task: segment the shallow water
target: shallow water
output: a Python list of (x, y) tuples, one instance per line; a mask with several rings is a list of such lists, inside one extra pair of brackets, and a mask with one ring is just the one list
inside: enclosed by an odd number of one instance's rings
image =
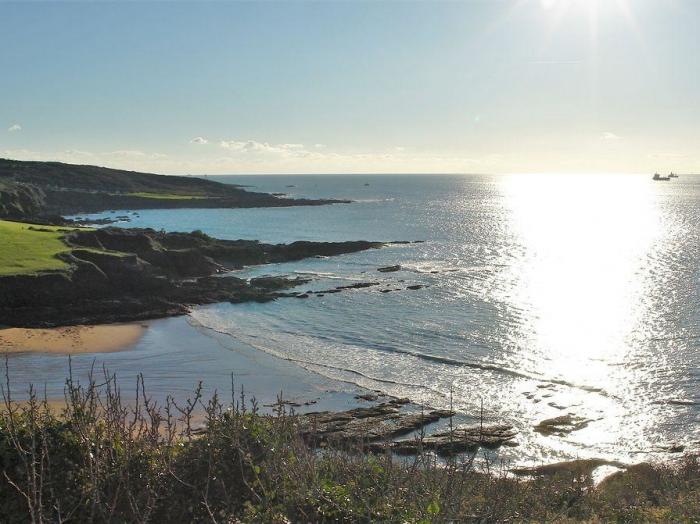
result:
[[(296, 208), (225, 210), (144, 210), (127, 225), (189, 231), (197, 228), (219, 238), (246, 238), (272, 242), (299, 240), (422, 240), (426, 243), (396, 246), (334, 258), (309, 260), (241, 271), (242, 276), (262, 274), (310, 274), (316, 279), (301, 290), (320, 290), (354, 281), (378, 281), (380, 286), (301, 300), (288, 298), (269, 304), (222, 304), (196, 308), (190, 320), (269, 355), (279, 356), (321, 376), (401, 396), (435, 407), (454, 406), (466, 420), (475, 420), (483, 406), (488, 420), (513, 423), (520, 431), (518, 449), (503, 452), (542, 461), (594, 456), (635, 461), (673, 441), (691, 447), (698, 441), (699, 385), (700, 253), (697, 218), (700, 201), (700, 178), (688, 176), (665, 183), (634, 175), (515, 175), (511, 176), (290, 176), (216, 177), (229, 182), (255, 186), (252, 190), (288, 193), (293, 196), (350, 198), (355, 204)], [(589, 426), (566, 437), (541, 436), (531, 429), (538, 421), (568, 413), (591, 419)], [(401, 263), (402, 272), (378, 273), (376, 267)], [(414, 283), (426, 287), (407, 291)]]

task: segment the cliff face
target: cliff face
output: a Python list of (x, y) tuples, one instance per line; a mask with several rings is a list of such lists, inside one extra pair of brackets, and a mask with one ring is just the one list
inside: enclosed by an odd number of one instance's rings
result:
[(231, 276), (217, 276), (222, 272), (248, 265), (287, 261), (320, 255), (329, 256), (381, 247), (380, 243), (362, 241), (333, 243), (299, 242), (287, 245), (272, 245), (251, 241), (227, 241), (215, 239), (199, 233), (163, 233), (148, 229), (133, 230), (107, 228), (91, 231), (77, 231), (69, 233), (64, 240), (74, 249), (62, 257), (72, 266), (70, 271), (0, 277), (0, 324), (23, 327), (33, 327), (140, 320), (186, 313), (190, 305), (220, 302), (267, 301), (277, 298), (282, 290), (302, 284), (307, 280), (278, 278), (244, 280)]
[(4, 182), (0, 181), (0, 218), (5, 218), (18, 219), (30, 216), (36, 216), (42, 213), (45, 206), (45, 194), (40, 188), (30, 185), (12, 182)]

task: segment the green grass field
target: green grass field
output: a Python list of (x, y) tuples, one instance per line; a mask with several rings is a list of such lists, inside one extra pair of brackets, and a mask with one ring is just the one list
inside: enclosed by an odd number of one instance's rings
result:
[(71, 250), (61, 239), (65, 232), (65, 228), (49, 226), (42, 226), (0, 220), (0, 275), (25, 274), (51, 270), (65, 270), (70, 266), (55, 256), (61, 253)]
[(134, 192), (136, 193), (128, 193), (129, 196), (133, 196), (143, 198), (159, 199), (168, 200), (184, 200), (203, 199), (210, 198), (205, 196), (191, 195), (184, 195), (163, 193)]

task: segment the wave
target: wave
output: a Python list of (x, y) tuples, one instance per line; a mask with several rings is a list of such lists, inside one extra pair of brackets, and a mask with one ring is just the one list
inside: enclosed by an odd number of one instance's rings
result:
[[(201, 327), (229, 337), (252, 348), (288, 362), (292, 362), (308, 370), (335, 380), (363, 387), (358, 381), (329, 375), (320, 370), (331, 370), (366, 379), (379, 384), (387, 384), (410, 388), (425, 390), (444, 398), (448, 393), (437, 388), (421, 383), (393, 379), (386, 376), (377, 376), (364, 370), (360, 371), (354, 367), (330, 364), (316, 360), (310, 360), (293, 355), (287, 350), (275, 348), (273, 344), (262, 342), (259, 335), (233, 332), (230, 325), (221, 325), (222, 319), (218, 321), (201, 310), (195, 310), (190, 315), (190, 319)], [(472, 369), (538, 382), (544, 384), (553, 384), (598, 394), (605, 397), (614, 398), (606, 391), (599, 387), (577, 384), (561, 379), (546, 377), (501, 365), (484, 362), (471, 362), (445, 356), (435, 355), (388, 346), (374, 344), (361, 347), (364, 351), (373, 352), (373, 351), (406, 356), (424, 362), (443, 365), (461, 369)], [(285, 347), (312, 347), (309, 342), (303, 340), (294, 344), (286, 343)], [(343, 353), (353, 352), (351, 345), (343, 344)], [(299, 335), (286, 331), (283, 336), (301, 338)], [(328, 341), (328, 345), (332, 345), (332, 341)]]

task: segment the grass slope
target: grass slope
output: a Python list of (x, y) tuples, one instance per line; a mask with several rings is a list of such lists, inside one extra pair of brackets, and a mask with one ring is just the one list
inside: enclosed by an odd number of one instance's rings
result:
[(16, 222), (0, 220), (0, 275), (25, 274), (51, 270), (66, 270), (69, 266), (55, 255), (71, 250), (63, 241), (62, 237), (67, 230), (65, 228), (48, 226), (39, 226)]

